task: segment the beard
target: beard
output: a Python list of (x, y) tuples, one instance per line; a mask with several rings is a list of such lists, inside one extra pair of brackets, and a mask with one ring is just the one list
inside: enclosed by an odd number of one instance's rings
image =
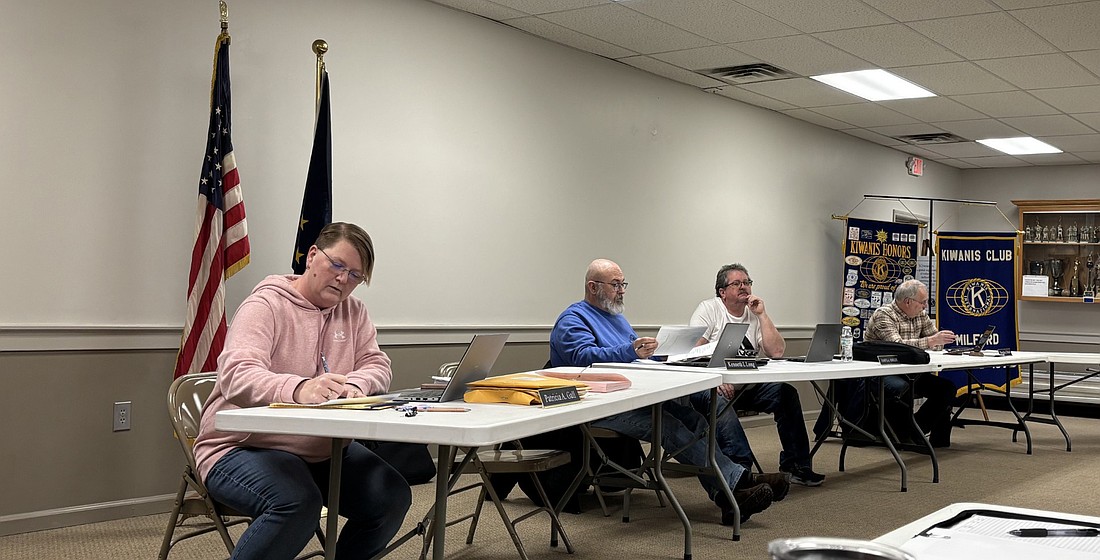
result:
[(609, 313), (613, 315), (620, 315), (624, 312), (625, 308), (622, 294), (617, 294), (611, 297), (599, 296), (599, 302), (601, 307)]

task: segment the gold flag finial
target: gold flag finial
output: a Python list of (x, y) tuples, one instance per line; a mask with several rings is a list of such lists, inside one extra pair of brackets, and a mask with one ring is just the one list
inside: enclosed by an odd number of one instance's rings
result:
[(227, 31), (229, 22), (228, 7), (224, 0), (219, 0), (220, 18), (220, 22), (221, 28), (223, 32)]
[(315, 78), (316, 93), (315, 98), (317, 108), (320, 104), (322, 74), (325, 72), (325, 67), (324, 56), (327, 52), (329, 48), (327, 41), (323, 39), (317, 39), (312, 44), (312, 49), (317, 58), (316, 67), (316, 80)]

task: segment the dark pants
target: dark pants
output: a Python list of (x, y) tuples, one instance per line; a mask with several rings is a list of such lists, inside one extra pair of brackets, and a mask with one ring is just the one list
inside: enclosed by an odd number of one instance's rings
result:
[[(238, 448), (219, 458), (204, 482), (215, 500), (251, 517), (253, 521), (239, 539), (232, 559), (291, 560), (302, 551), (318, 527), (321, 507), (327, 500), (329, 461), (310, 463), (291, 453), (270, 449)], [(336, 556), (343, 559), (370, 558), (385, 547), (399, 529), (411, 504), (411, 491), (401, 474), (359, 443), (351, 443), (344, 451), (340, 493), (340, 514), (347, 519), (338, 540), (332, 535), (326, 535), (327, 546), (336, 546)]]
[(957, 389), (953, 381), (929, 373), (921, 373), (914, 376), (887, 376), (883, 378), (887, 418), (895, 430), (901, 431), (911, 425), (906, 414), (904, 421), (898, 412), (911, 410), (913, 398), (924, 398), (927, 400), (914, 415), (917, 422), (923, 432), (930, 434), (929, 439), (933, 446), (941, 447), (950, 444), (951, 418), (951, 409), (957, 394)]
[[(788, 472), (811, 467), (807, 432), (797, 389), (787, 383), (761, 383), (736, 388), (736, 408), (740, 409), (773, 414), (781, 444), (779, 460), (780, 470)], [(718, 419), (716, 439), (720, 449), (725, 455), (748, 470), (752, 468), (753, 453), (735, 410), (730, 410)], [(691, 404), (703, 415), (709, 414), (711, 390), (694, 393), (690, 397)], [(722, 410), (730, 401), (719, 394), (718, 411)]]

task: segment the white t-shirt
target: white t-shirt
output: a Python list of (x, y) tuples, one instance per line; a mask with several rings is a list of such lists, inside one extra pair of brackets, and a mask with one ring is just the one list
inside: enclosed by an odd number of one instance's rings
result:
[(728, 323), (748, 323), (749, 327), (746, 336), (753, 344), (758, 352), (762, 351), (762, 335), (759, 318), (749, 310), (747, 306), (742, 316), (734, 316), (727, 309), (723, 301), (718, 296), (703, 301), (698, 305), (689, 322), (690, 326), (706, 326), (707, 328), (703, 335), (709, 342), (713, 343), (717, 341), (724, 326)]

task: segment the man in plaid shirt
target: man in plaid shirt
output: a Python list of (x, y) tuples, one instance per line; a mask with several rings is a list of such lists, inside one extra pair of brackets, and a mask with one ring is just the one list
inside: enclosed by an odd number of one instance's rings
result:
[[(887, 412), (891, 417), (891, 426), (899, 432), (899, 437), (906, 440), (904, 426), (909, 426), (908, 414), (911, 410), (913, 397), (924, 397), (926, 401), (914, 416), (923, 433), (927, 434), (933, 447), (950, 447), (951, 407), (957, 393), (954, 383), (931, 373), (921, 373), (914, 376), (885, 376), (882, 380), (887, 401)], [(896, 290), (893, 302), (876, 310), (866, 325), (865, 340), (898, 342), (924, 349), (939, 349), (955, 340), (955, 334), (949, 330), (937, 330), (932, 321), (925, 312), (929, 297), (927, 287), (918, 280), (914, 279), (903, 282)], [(912, 433), (908, 439), (920, 442), (920, 437)]]

